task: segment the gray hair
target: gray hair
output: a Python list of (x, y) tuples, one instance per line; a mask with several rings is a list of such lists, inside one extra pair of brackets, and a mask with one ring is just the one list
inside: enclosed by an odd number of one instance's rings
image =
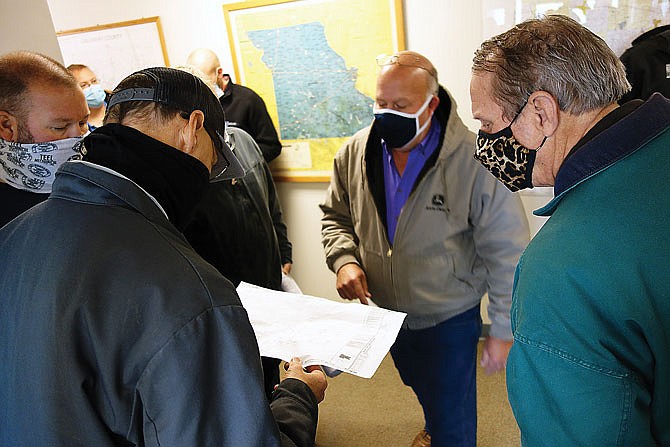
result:
[(523, 106), (533, 92), (541, 90), (546, 91), (555, 97), (562, 111), (577, 115), (617, 102), (631, 87), (626, 78), (625, 67), (602, 39), (569, 17), (561, 15), (551, 15), (540, 18), (527, 20), (507, 31), (484, 42), (475, 53), (472, 70), (474, 74), (485, 72), (493, 73), (492, 93), (496, 102), (502, 106), (505, 118), (512, 119)]

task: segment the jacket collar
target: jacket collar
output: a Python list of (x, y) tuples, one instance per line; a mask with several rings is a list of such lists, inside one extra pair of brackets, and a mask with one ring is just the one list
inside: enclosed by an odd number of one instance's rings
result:
[(668, 31), (670, 31), (670, 25), (664, 25), (652, 29), (642, 34), (633, 40), (631, 44), (634, 46), (657, 35), (663, 35), (660, 36), (670, 40), (670, 35), (667, 34)]
[[(657, 93), (648, 100), (634, 110), (604, 129), (592, 129), (600, 132), (595, 135), (586, 135), (576, 144), (580, 147), (566, 159), (557, 174), (554, 190), (555, 197), (548, 204), (533, 213), (539, 216), (548, 216), (552, 214), (563, 197), (573, 188), (638, 150), (670, 126), (670, 101)], [(611, 114), (617, 113), (616, 109)], [(608, 115), (603, 120), (608, 120)]]
[(170, 222), (165, 212), (158, 202), (146, 191), (134, 182), (119, 173), (95, 164), (83, 161), (65, 162), (56, 173), (57, 181), (54, 182), (54, 186), (50, 197), (63, 198), (96, 205), (111, 206), (134, 209), (150, 221), (163, 227), (174, 233), (178, 233), (176, 229)]

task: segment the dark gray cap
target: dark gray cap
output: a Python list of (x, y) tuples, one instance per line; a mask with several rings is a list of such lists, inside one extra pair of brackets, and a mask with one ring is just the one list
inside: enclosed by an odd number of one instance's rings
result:
[(202, 111), (204, 115), (204, 127), (210, 136), (217, 150), (217, 161), (212, 169), (210, 181), (217, 181), (240, 177), (244, 177), (244, 170), (227, 143), (226, 124), (224, 112), (219, 101), (207, 85), (199, 78), (183, 70), (161, 67), (154, 67), (135, 72), (131, 76), (144, 75), (153, 87), (132, 88), (114, 91), (107, 104), (107, 110), (111, 109), (116, 104), (133, 101), (151, 101), (167, 105), (190, 115), (193, 111), (198, 110)]

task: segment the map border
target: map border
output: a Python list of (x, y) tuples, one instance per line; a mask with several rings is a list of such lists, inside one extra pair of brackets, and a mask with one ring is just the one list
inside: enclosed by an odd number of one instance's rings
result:
[[(223, 4), (223, 8), (235, 75), (238, 81), (244, 79), (243, 64), (239, 59), (240, 51), (241, 36), (236, 35), (236, 21), (241, 14), (247, 15), (262, 11), (265, 15), (269, 10), (276, 9), (278, 14), (290, 3), (292, 7), (305, 8), (324, 1), (338, 1), (336, 0), (255, 0), (242, 2)], [(300, 169), (276, 169), (271, 165), (275, 181), (306, 182), (330, 182), (331, 171)], [(405, 49), (404, 19), (403, 15), (402, 0), (386, 0), (390, 16), (394, 19), (394, 23), (380, 24), (389, 27), (389, 31), (395, 38), (394, 51), (400, 51)], [(274, 101), (276, 99), (264, 97), (266, 103)], [(377, 54), (385, 52), (381, 49)], [(353, 16), (351, 22), (356, 22)], [(311, 140), (301, 140), (307, 143)], [(348, 13), (343, 9), (342, 14)], [(324, 13), (324, 20), (328, 18)], [(253, 89), (253, 85), (247, 85)]]

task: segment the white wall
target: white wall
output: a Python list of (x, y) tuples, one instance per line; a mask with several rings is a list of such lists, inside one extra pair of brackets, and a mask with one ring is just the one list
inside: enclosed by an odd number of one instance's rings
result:
[[(232, 68), (222, 5), (232, 1), (210, 0), (191, 1), (187, 0), (117, 0), (113, 2), (97, 2), (93, 8), (86, 0), (47, 0), (55, 29), (59, 31), (155, 16), (160, 16), (171, 65), (183, 64), (191, 49), (198, 47), (210, 47), (219, 54), (223, 65)], [(460, 116), (469, 127), (476, 131), (476, 122), (471, 118), (468, 88), (470, 65), (474, 51), (482, 40), (481, 1), (467, 2), (451, 0), (404, 0), (406, 48), (420, 52), (432, 60), (438, 71), (441, 82), (455, 98)], [(326, 192), (327, 183), (279, 183), (278, 188), (294, 250), (294, 275), (306, 293), (335, 299), (337, 294), (334, 288), (334, 275), (327, 270), (320, 242), (320, 212), (318, 205)], [(548, 201), (550, 193), (543, 191), (526, 193), (522, 197), (529, 210)], [(541, 220), (531, 217), (533, 230), (539, 228)], [(45, 0), (29, 0), (36, 4)]]
[(20, 1), (0, 0), (0, 55), (13, 51), (24, 50), (39, 52), (54, 58), (62, 62), (62, 55), (54, 31), (54, 27), (47, 3), (43, 0), (24, 0)]

